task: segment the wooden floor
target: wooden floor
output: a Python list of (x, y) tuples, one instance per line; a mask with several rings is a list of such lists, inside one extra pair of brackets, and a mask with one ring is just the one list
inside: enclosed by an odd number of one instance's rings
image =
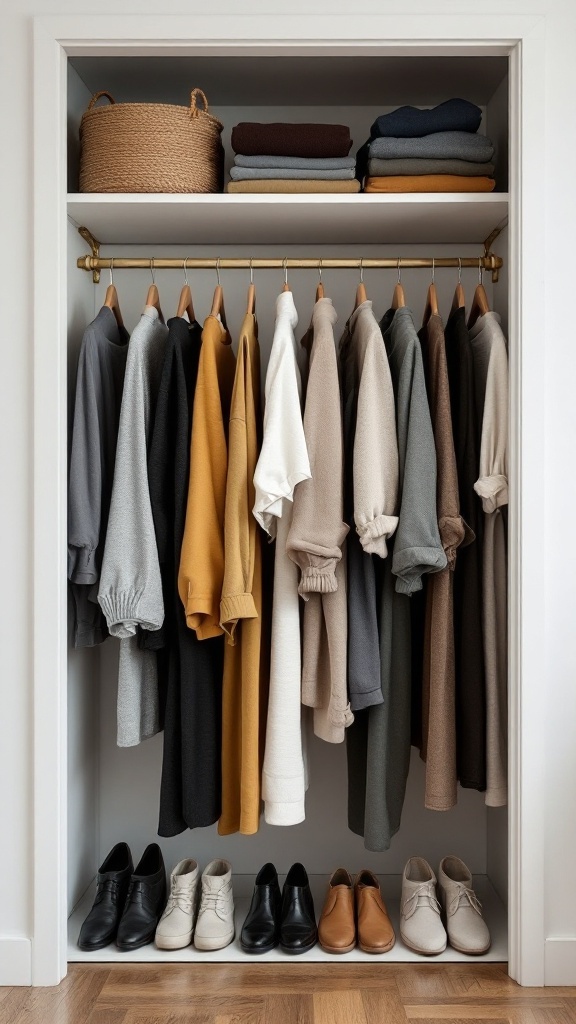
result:
[(71, 965), (68, 976), (57, 989), (0, 989), (0, 1024), (404, 1024), (408, 1021), (458, 1024), (489, 1021), (493, 1024), (576, 1024), (576, 988), (522, 989), (508, 978), (504, 964), (450, 965), (349, 965), (339, 962), (333, 965), (204, 965), (167, 964), (160, 967), (148, 965)]

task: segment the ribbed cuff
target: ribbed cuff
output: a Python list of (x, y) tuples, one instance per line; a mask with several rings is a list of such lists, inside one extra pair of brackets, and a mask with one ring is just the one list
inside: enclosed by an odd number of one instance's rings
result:
[(404, 549), (400, 551), (394, 550), (392, 569), (393, 574), (397, 576), (395, 590), (401, 594), (410, 595), (422, 589), (422, 575), (440, 571), (446, 567), (447, 561), (444, 550), (436, 547), (415, 547)]
[(338, 586), (335, 573), (336, 560), (331, 560), (330, 564), (322, 567), (313, 566), (309, 566), (302, 570), (301, 578), (298, 589), (299, 594), (304, 597), (305, 593), (331, 593), (336, 592)]
[(98, 600), (106, 619), (110, 634), (120, 638), (125, 638), (135, 635), (138, 626), (151, 631), (157, 630), (162, 626), (164, 619), (164, 608), (150, 609), (143, 608), (139, 597), (135, 601), (134, 596), (121, 593), (113, 596), (109, 594), (98, 594)]
[(380, 515), (371, 521), (361, 525), (356, 525), (356, 530), (360, 539), (364, 551), (369, 554), (374, 554), (380, 557), (384, 558), (388, 555), (387, 539), (393, 535), (397, 527), (399, 521), (397, 516)]
[(222, 598), (220, 605), (220, 625), (232, 640), (238, 620), (258, 618), (258, 614), (252, 594), (248, 593), (233, 595)]
[(483, 510), (488, 513), (494, 512), (497, 508), (508, 504), (508, 481), (506, 476), (498, 474), (488, 476), (480, 477), (474, 486), (475, 492), (481, 497), (482, 501)]

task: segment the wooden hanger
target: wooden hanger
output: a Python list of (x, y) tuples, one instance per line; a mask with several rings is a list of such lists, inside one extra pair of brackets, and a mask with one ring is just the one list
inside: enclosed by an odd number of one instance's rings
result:
[(154, 307), (158, 312), (160, 316), (163, 320), (163, 316), (160, 304), (159, 292), (155, 283), (154, 270), (154, 259), (152, 256), (150, 263), (150, 267), (152, 278), (152, 283), (148, 290), (146, 301), (146, 305)]
[(483, 270), (481, 256), (479, 259), (479, 282), (475, 290), (473, 301), (467, 325), (469, 328), (473, 327), (479, 317), (490, 311), (490, 307), (487, 295), (482, 282)]
[(397, 283), (394, 289), (392, 304), (392, 309), (396, 310), (396, 309), (405, 307), (406, 303), (405, 300), (404, 291), (401, 282), (400, 259), (399, 257), (397, 264), (398, 276)]
[(287, 258), (284, 258), (283, 262), (284, 276), (283, 292), (287, 292), (292, 291), (288, 282), (287, 265)]
[(214, 292), (210, 315), (217, 318), (219, 317), (224, 327), (227, 328), (226, 315), (224, 305), (224, 297), (223, 290), (220, 283), (220, 258), (217, 258), (216, 264), (216, 268), (218, 283)]
[(439, 311), (437, 293), (434, 278), (435, 274), (434, 257), (432, 260), (432, 280), (428, 288), (427, 297), (423, 319), (423, 327), (427, 324), (432, 315), (437, 315)]
[(316, 290), (316, 301), (325, 297), (324, 287), (322, 281), (322, 259), (320, 259), (318, 268), (319, 278)]
[(113, 259), (112, 257), (110, 268), (110, 283), (107, 289), (104, 301), (104, 305), (112, 310), (118, 326), (120, 329), (124, 326), (119, 304), (118, 294), (113, 281)]
[(255, 286), (253, 280), (252, 257), (250, 260), (250, 282), (247, 297), (247, 315), (255, 315), (255, 307), (256, 299)]
[(458, 309), (465, 308), (465, 296), (461, 281), (461, 261), (459, 258), (458, 262), (459, 266), (458, 283), (455, 291), (451, 308), (451, 314), (455, 312)]
[(360, 264), (360, 280), (357, 287), (356, 293), (355, 304), (354, 309), (357, 309), (363, 302), (367, 301), (367, 295), (365, 286), (363, 282), (363, 260), (361, 257)]
[(182, 318), (186, 312), (190, 324), (196, 320), (191, 290), (188, 282), (187, 269), (187, 257), (184, 262), (184, 269), (185, 283), (181, 291), (176, 316)]

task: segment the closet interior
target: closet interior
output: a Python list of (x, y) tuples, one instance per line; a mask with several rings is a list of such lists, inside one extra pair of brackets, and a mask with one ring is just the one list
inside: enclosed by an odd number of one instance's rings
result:
[[(443, 260), (484, 256), (484, 241), (499, 227), (490, 249), (504, 262), (494, 282), (489, 271), (482, 276), (491, 309), (500, 314), (503, 331), (508, 337), (508, 63), (506, 57), (272, 56), (221, 55), (185, 57), (72, 57), (68, 69), (68, 423), (72, 418), (78, 355), (83, 331), (101, 307), (110, 278), (105, 268), (97, 281), (76, 263), (91, 250), (77, 229), (84, 226), (100, 244), (100, 256), (106, 259), (273, 259), (281, 262), (275, 269), (253, 269), (264, 376), (272, 340), (276, 299), (285, 281), (281, 260), (309, 259), (314, 266), (287, 270), (299, 317), (298, 339), (310, 323), (321, 261), (388, 259), (390, 268), (365, 267), (362, 278), (379, 320), (391, 304), (398, 258)], [(463, 96), (483, 108), (482, 130), (497, 145), (496, 188), (491, 194), (301, 195), (79, 194), (79, 121), (93, 93), (105, 88), (119, 101), (167, 102), (185, 105), (195, 85), (207, 94), (211, 111), (223, 122), (226, 171), (231, 165), (230, 130), (238, 121), (338, 122), (350, 125), (354, 152), (367, 138), (373, 118), (404, 103), (429, 107), (453, 96)], [(455, 853), (471, 868), (492, 936), (492, 948), (481, 960), (507, 960), (507, 808), (486, 808), (483, 793), (459, 788), (457, 807), (444, 813), (424, 809), (424, 765), (413, 749), (401, 827), (387, 853), (369, 852), (347, 826), (346, 746), (313, 741), (309, 752), (311, 780), (303, 824), (285, 828), (261, 824), (256, 836), (219, 836), (215, 825), (159, 840), (168, 869), (181, 859), (193, 857), (202, 867), (217, 856), (231, 861), (240, 924), (246, 912), (255, 874), (268, 860), (284, 875), (295, 860), (306, 864), (319, 912), (330, 873), (341, 864), (354, 873), (365, 867), (381, 876), (382, 890), (397, 924), (401, 873), (408, 857), (422, 855), (436, 868), (442, 857)], [(89, 649), (68, 649), (68, 852), (69, 960), (225, 961), (246, 959), (237, 942), (216, 953), (198, 953), (192, 946), (171, 953), (147, 946), (129, 955), (112, 945), (96, 953), (82, 953), (77, 946), (78, 930), (91, 904), (96, 870), (116, 841), (127, 840), (136, 859), (157, 836), (162, 735), (123, 750), (116, 745), (117, 640)], [(332, 268), (322, 264), (322, 282), (337, 311), (336, 339), (354, 308), (359, 268)], [(113, 269), (124, 322), (131, 331), (142, 311), (151, 277), (149, 269), (121, 269)], [(250, 268), (220, 270), (229, 330), (235, 342), (245, 313)], [(431, 269), (401, 269), (406, 302), (421, 326)], [(216, 279), (215, 268), (186, 270), (199, 322), (209, 313)], [(165, 317), (175, 315), (184, 278), (183, 270), (157, 268), (154, 276)], [(459, 273), (457, 264), (434, 269), (442, 320), (448, 317)], [(375, 959), (357, 949), (344, 961), (386, 962), (419, 959), (399, 941), (388, 955)], [(464, 266), (460, 274), (469, 308), (478, 280), (478, 266)], [(334, 960), (317, 945), (301, 962)], [(449, 946), (434, 962), (467, 959)], [(259, 962), (287, 958), (276, 950)]]

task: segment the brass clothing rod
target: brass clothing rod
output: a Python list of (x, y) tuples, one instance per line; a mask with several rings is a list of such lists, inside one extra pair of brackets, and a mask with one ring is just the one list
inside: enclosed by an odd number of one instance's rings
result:
[(77, 265), (80, 269), (91, 271), (105, 269), (167, 269), (191, 270), (208, 269), (216, 270), (245, 269), (323, 269), (394, 269), (435, 268), (475, 268), (490, 271), (503, 267), (503, 259), (491, 253), (480, 257), (396, 258), (294, 258), (196, 258), (190, 257), (166, 258), (114, 257), (113, 259), (88, 255), (78, 258)]

